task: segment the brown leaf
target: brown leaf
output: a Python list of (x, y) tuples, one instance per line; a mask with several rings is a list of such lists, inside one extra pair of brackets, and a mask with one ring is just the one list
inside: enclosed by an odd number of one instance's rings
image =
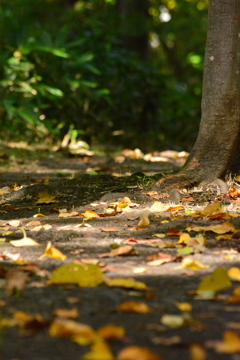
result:
[(67, 309), (62, 308), (60, 309), (55, 310), (54, 314), (58, 317), (61, 318), (77, 318), (79, 316), (79, 312), (77, 308)]
[(174, 256), (164, 253), (157, 253), (159, 254), (154, 254), (147, 257), (147, 265), (153, 266), (157, 266), (161, 265), (165, 263), (179, 261), (182, 259), (182, 256)]
[(131, 300), (130, 301), (126, 301), (117, 306), (117, 310), (123, 312), (139, 313), (146, 314), (151, 312), (151, 308), (146, 304), (145, 303)]
[(9, 294), (13, 294), (16, 291), (21, 291), (26, 287), (28, 279), (28, 275), (26, 272), (16, 269), (13, 268), (8, 271), (6, 275), (6, 281), (7, 279), (6, 287)]

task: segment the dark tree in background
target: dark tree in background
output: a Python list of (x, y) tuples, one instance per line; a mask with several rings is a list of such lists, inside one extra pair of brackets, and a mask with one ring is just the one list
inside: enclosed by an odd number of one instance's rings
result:
[(159, 182), (160, 186), (190, 187), (203, 181), (212, 181), (218, 178), (224, 178), (227, 172), (240, 168), (239, 154), (240, 132), (240, 0), (211, 0), (209, 10), (209, 23), (206, 46), (203, 82), (202, 107), (202, 114), (198, 137), (189, 157), (182, 171), (178, 174), (167, 178)]
[(149, 3), (148, 0), (117, 0), (116, 4), (119, 17), (120, 33), (123, 43), (130, 51), (136, 52), (141, 60), (145, 61), (149, 61), (150, 54), (149, 37), (149, 20), (150, 20), (148, 11), (149, 7)]

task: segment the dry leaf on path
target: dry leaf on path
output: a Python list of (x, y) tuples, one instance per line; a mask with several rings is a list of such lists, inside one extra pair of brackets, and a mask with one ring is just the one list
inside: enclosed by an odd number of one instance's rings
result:
[(94, 211), (90, 210), (87, 210), (83, 213), (79, 213), (79, 215), (84, 217), (84, 220), (90, 220), (95, 218), (99, 218), (100, 216)]
[(223, 340), (221, 341), (209, 341), (207, 342), (207, 346), (211, 348), (214, 348), (217, 352), (222, 353), (232, 354), (240, 352), (240, 335), (237, 333), (231, 330), (226, 330), (223, 335)]
[(55, 337), (64, 338), (70, 338), (74, 341), (81, 345), (88, 345), (92, 343), (96, 337), (97, 336), (96, 332), (93, 328), (88, 325), (76, 322), (77, 321), (66, 319), (56, 319), (51, 322), (49, 329), (49, 332), (51, 336)]
[(57, 317), (62, 318), (75, 318), (79, 317), (80, 314), (78, 309), (76, 308), (69, 309), (59, 308), (61, 309), (56, 309), (54, 313)]
[(23, 233), (23, 238), (19, 240), (13, 240), (9, 242), (9, 244), (15, 247), (33, 246), (36, 246), (41, 245), (35, 241), (31, 238), (27, 237), (26, 232), (23, 227), (21, 229)]
[(133, 246), (127, 245), (125, 246), (121, 246), (115, 249), (112, 249), (111, 252), (102, 254), (100, 256), (101, 258), (106, 257), (126, 256), (131, 256), (139, 254), (138, 253)]
[(232, 280), (236, 281), (240, 281), (240, 268), (235, 267), (231, 267), (228, 271), (228, 275)]
[(131, 289), (139, 290), (141, 291), (146, 290), (148, 289), (147, 285), (142, 282), (136, 280), (132, 278), (105, 278), (105, 283), (110, 287), (121, 287)]
[(56, 200), (56, 196), (51, 194), (47, 191), (43, 191), (38, 193), (38, 198), (39, 198), (36, 203), (39, 204), (47, 204), (59, 202)]
[(204, 269), (209, 268), (209, 265), (205, 265), (200, 262), (189, 257), (182, 259), (182, 267), (185, 268), (192, 270), (197, 271)]
[(231, 287), (231, 282), (229, 278), (227, 269), (221, 267), (217, 267), (213, 272), (212, 274), (204, 278), (201, 282), (199, 286), (197, 291), (199, 295), (200, 294), (206, 292), (214, 292), (226, 289), (227, 288)]
[(116, 339), (120, 339), (124, 337), (126, 332), (124, 327), (119, 326), (112, 324), (108, 324), (104, 326), (97, 330), (98, 335), (106, 340)]
[(117, 356), (117, 360), (163, 360), (163, 358), (161, 356), (154, 353), (150, 350), (146, 348), (132, 345), (133, 346), (129, 346), (120, 351)]
[(183, 258), (180, 256), (173, 256), (169, 254), (163, 253), (156, 253), (158, 254), (153, 254), (147, 257), (147, 265), (153, 266), (157, 266), (161, 265), (165, 263), (172, 262), (180, 261)]
[(29, 278), (28, 274), (24, 271), (20, 271), (22, 270), (12, 268), (12, 269), (9, 270), (6, 275), (6, 288), (9, 294), (13, 294), (15, 291), (19, 291), (21, 292), (26, 286)]
[(190, 345), (190, 360), (206, 360), (207, 358), (207, 353), (206, 351), (201, 344), (197, 343), (194, 343)]
[(141, 229), (144, 229), (148, 227), (149, 227), (150, 223), (150, 221), (148, 217), (143, 217), (139, 222), (137, 226), (134, 228), (132, 228), (137, 230)]
[(89, 352), (83, 356), (82, 360), (115, 360), (115, 357), (112, 352), (109, 346), (102, 338), (98, 337), (99, 338), (96, 338), (91, 348), (90, 352)]
[(51, 242), (49, 241), (47, 244), (46, 248), (43, 255), (40, 256), (40, 260), (41, 259), (45, 256), (64, 261), (66, 259), (66, 255), (64, 255), (61, 251), (54, 247), (53, 247)]
[(195, 232), (204, 231), (211, 231), (218, 234), (224, 234), (228, 232), (235, 232), (236, 230), (236, 229), (235, 225), (229, 222), (223, 222), (225, 223), (215, 225), (201, 226), (190, 225), (187, 227), (187, 231), (197, 231)]
[(146, 304), (145, 303), (131, 300), (127, 301), (126, 301), (117, 306), (117, 310), (123, 312), (139, 313), (143, 314), (147, 314), (151, 312), (151, 308)]
[(50, 285), (51, 284), (74, 283), (80, 286), (85, 287), (93, 287), (97, 286), (103, 282), (104, 280), (103, 274), (101, 269), (98, 265), (90, 264), (84, 263), (86, 264), (79, 264), (71, 263), (62, 266), (58, 268), (53, 272), (52, 276), (49, 281)]

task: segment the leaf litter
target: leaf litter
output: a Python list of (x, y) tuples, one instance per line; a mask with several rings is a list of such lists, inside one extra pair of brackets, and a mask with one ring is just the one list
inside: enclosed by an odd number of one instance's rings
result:
[[(173, 330), (172, 336), (155, 336), (155, 341), (162, 341), (163, 347), (170, 347), (183, 341), (177, 332), (184, 327), (188, 329), (190, 337), (194, 338), (194, 327), (203, 331), (204, 327), (197, 322), (196, 300), (206, 302), (208, 297), (224, 309), (225, 304), (240, 304), (239, 288), (234, 283), (240, 280), (239, 267), (231, 261), (238, 258), (239, 250), (235, 244), (238, 239), (238, 222), (239, 212), (236, 201), (239, 196), (238, 191), (229, 191), (229, 207), (225, 203), (225, 199), (213, 201), (205, 206), (195, 205), (199, 192), (183, 192), (183, 204), (173, 204), (169, 202), (168, 194), (147, 194), (159, 197), (149, 207), (139, 201), (131, 199), (130, 195), (115, 200), (112, 194), (112, 201), (93, 204), (102, 209), (95, 212), (89, 205), (83, 209), (62, 207), (61, 200), (48, 193), (39, 193), (36, 205), (41, 204), (41, 210), (32, 209), (32, 216), (38, 215), (39, 224), (29, 223), (28, 231), (35, 231), (37, 243), (46, 247), (40, 261), (48, 258), (56, 262), (53, 270), (40, 276), (43, 269), (39, 268), (35, 274), (23, 267), (31, 264), (24, 255), (33, 240), (24, 230), (22, 239), (15, 240), (16, 228), (20, 226), (26, 226), (25, 220), (14, 219), (0, 224), (5, 232), (3, 244), (7, 251), (1, 254), (1, 259), (7, 262), (7, 253), (11, 258), (10, 247), (18, 241), (20, 254), (20, 258), (12, 259), (13, 271), (2, 271), (1, 278), (9, 296), (15, 296), (35, 286), (62, 287), (67, 291), (72, 288), (95, 289), (113, 291), (120, 288), (124, 293), (126, 298), (117, 300), (114, 309), (124, 317), (132, 314), (150, 319), (151, 313), (155, 314), (155, 308), (160, 306), (161, 314), (153, 325), (161, 332), (168, 328)], [(121, 360), (130, 359), (158, 360), (163, 358), (160, 351), (151, 351), (151, 345), (145, 349), (141, 344), (128, 346), (126, 342), (126, 336), (131, 337), (126, 328), (117, 324), (107, 324), (98, 330), (94, 327), (81, 321), (81, 306), (69, 309), (62, 307), (57, 308), (50, 321), (39, 314), (16, 311), (12, 317), (0, 319), (0, 328), (16, 326), (21, 332), (32, 333), (48, 329), (49, 335), (58, 338), (66, 338), (82, 346), (88, 346), (84, 352), (83, 359), (101, 360), (116, 359)], [(189, 350), (192, 360), (205, 359), (209, 349), (221, 353), (234, 354), (239, 352), (239, 335), (237, 331), (228, 330), (221, 333), (218, 340), (211, 340), (199, 343), (189, 341)], [(169, 275), (175, 272), (177, 277), (184, 274), (185, 279), (182, 283), (183, 289), (169, 291), (168, 305), (162, 305), (161, 290), (152, 288), (148, 285), (148, 279), (142, 281), (130, 277), (138, 267), (142, 271), (134, 274), (151, 274), (151, 270), (161, 274), (158, 281), (162, 284), (161, 276), (165, 276), (170, 269)], [(60, 243), (51, 238), (54, 229), (65, 232), (74, 229), (76, 241), (69, 233), (64, 236), (73, 247), (63, 253), (58, 249)], [(55, 213), (62, 214), (58, 220), (66, 222), (61, 227), (50, 221), (45, 207), (58, 201), (63, 210), (56, 208)], [(112, 261), (122, 262), (121, 276), (114, 277)], [(5, 206), (5, 214), (21, 212), (21, 205)], [(89, 259), (87, 243), (92, 236), (91, 247), (99, 248), (94, 257)], [(102, 231), (106, 249), (106, 242), (111, 249), (108, 253), (101, 249), (99, 237)], [(216, 262), (211, 263), (209, 256), (214, 237), (219, 250), (211, 253)], [(194, 285), (189, 293), (183, 287), (194, 277)], [(111, 341), (113, 339), (120, 341), (122, 350), (116, 351)], [(105, 253), (107, 264), (95, 265)], [(172, 304), (180, 314), (168, 312)], [(218, 266), (220, 257), (226, 260), (223, 266)], [(86, 301), (77, 296), (77, 305)], [(85, 226), (84, 221), (91, 222), (91, 227)], [(227, 244), (229, 253), (225, 253), (224, 244)], [(189, 302), (184, 301), (183, 293), (188, 297)], [(150, 336), (150, 340), (154, 346), (154, 336)], [(176, 267), (173, 262), (179, 262), (181, 266)], [(125, 215), (124, 222), (117, 222)], [(131, 299), (136, 296), (144, 301)], [(114, 244), (119, 244), (115, 249), (110, 247)], [(154, 292), (159, 294), (156, 301)], [(128, 229), (124, 224), (130, 222)], [(232, 245), (236, 250), (231, 253)], [(92, 303), (98, 300), (92, 297)], [(200, 273), (201, 280), (196, 274)], [(153, 306), (145, 302), (152, 302)], [(34, 261), (39, 261), (37, 256)], [(220, 316), (216, 311), (215, 316)]]

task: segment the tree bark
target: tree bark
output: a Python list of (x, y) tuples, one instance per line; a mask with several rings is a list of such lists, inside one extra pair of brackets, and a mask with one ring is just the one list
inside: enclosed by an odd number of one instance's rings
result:
[(190, 187), (198, 184), (204, 181), (213, 181), (218, 178), (224, 178), (225, 174), (235, 168), (240, 167), (240, 156), (239, 152), (240, 148), (240, 0), (210, 0), (209, 5), (209, 24), (206, 44), (203, 83), (202, 106), (202, 114), (198, 136), (196, 142), (186, 163), (181, 171), (176, 175), (171, 176), (159, 181), (158, 186), (163, 187)]
[(119, 27), (120, 33), (124, 46), (128, 49), (135, 52), (139, 57), (143, 61), (148, 62), (150, 54), (149, 40), (148, 27), (149, 14), (148, 12), (149, 4), (148, 0), (117, 0), (117, 10), (119, 15), (120, 25)]

